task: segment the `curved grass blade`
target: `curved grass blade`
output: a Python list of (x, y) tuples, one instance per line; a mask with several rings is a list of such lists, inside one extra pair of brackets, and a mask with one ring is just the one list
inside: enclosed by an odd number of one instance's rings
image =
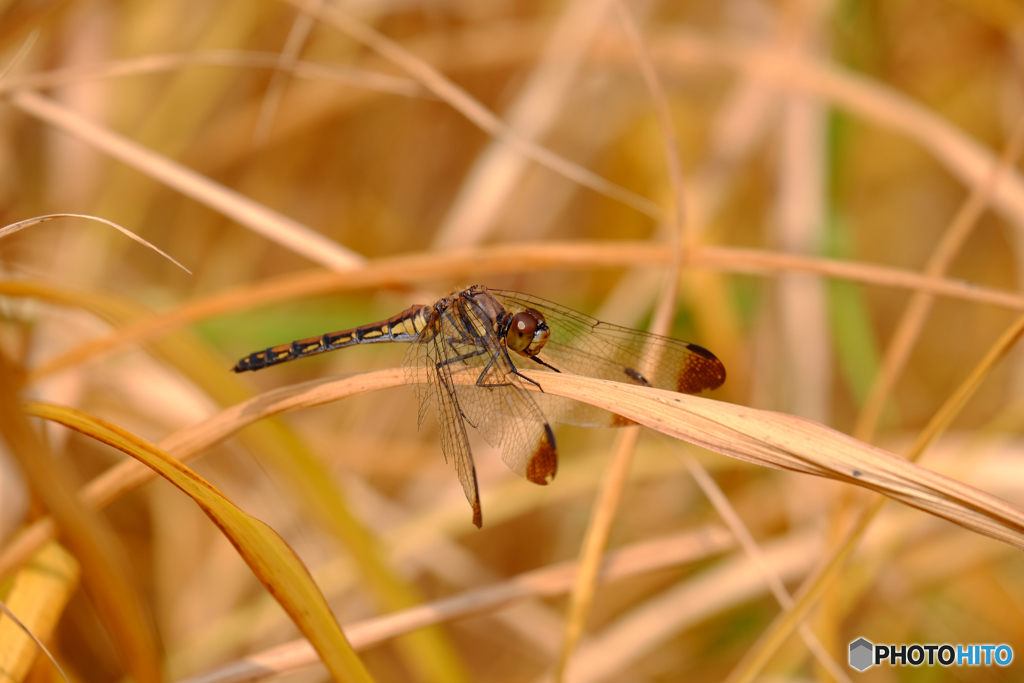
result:
[(1015, 547), (1024, 550), (1024, 511), (1001, 499), (807, 419), (662, 390), (564, 374), (523, 371), (543, 384), (544, 392), (580, 400), (605, 409), (666, 434), (726, 455), (759, 465), (802, 472), (860, 486)]
[(139, 683), (157, 683), (162, 680), (159, 664), (159, 649), (156, 629), (136, 582), (132, 580), (123, 549), (110, 528), (101, 517), (82, 503), (76, 493), (75, 483), (66, 470), (57, 463), (30, 423), (23, 409), (18, 392), (21, 385), (21, 376), (0, 351), (0, 436), (20, 466), (34, 493), (52, 515), (64, 542), (82, 567), (82, 575), (96, 613), (108, 634), (126, 671)]
[(4, 237), (26, 228), (60, 217), (83, 218), (100, 222), (112, 227), (139, 243), (153, 250), (186, 272), (192, 274), (188, 269), (162, 250), (129, 230), (111, 221), (98, 217), (84, 214), (62, 213), (55, 213), (23, 220), (0, 228), (0, 238)]
[(233, 544), (255, 575), (286, 611), (296, 625), (318, 652), (322, 660), (337, 681), (355, 681), (369, 683), (372, 679), (347, 641), (328, 604), (303, 563), (290, 547), (272, 528), (238, 508), (210, 483), (154, 445), (119, 428), (75, 409), (33, 402), (26, 407), (29, 414), (59, 423), (120, 450), (135, 458), (155, 471), (192, 498)]

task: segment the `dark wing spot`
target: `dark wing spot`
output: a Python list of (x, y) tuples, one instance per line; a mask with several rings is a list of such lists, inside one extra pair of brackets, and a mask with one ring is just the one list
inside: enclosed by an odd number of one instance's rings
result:
[(526, 474), (527, 479), (535, 484), (546, 485), (553, 479), (557, 471), (557, 453), (553, 434), (549, 425), (545, 424), (543, 433), (535, 451), (527, 463)]
[(691, 349), (699, 349), (708, 356), (700, 355), (691, 356), (683, 368), (677, 380), (677, 391), (689, 394), (698, 393), (705, 390), (712, 390), (718, 388), (724, 383), (726, 376), (725, 368), (719, 360), (701, 347), (691, 345)]
[(698, 345), (691, 343), (687, 343), (689, 350), (699, 355), (711, 360), (718, 360), (716, 356), (712, 353), (706, 349)]
[(650, 384), (645, 377), (633, 368), (626, 367), (624, 370), (624, 374), (634, 382), (642, 386), (650, 386)]

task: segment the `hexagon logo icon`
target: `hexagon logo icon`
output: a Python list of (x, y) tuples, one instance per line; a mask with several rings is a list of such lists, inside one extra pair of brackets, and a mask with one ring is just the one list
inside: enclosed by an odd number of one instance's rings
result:
[(849, 662), (850, 666), (857, 670), (862, 672), (873, 665), (873, 644), (862, 637), (850, 643), (849, 648)]

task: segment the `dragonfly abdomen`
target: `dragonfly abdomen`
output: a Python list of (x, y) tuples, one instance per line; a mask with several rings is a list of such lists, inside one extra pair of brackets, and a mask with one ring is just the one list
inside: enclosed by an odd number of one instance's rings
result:
[(432, 306), (416, 305), (386, 320), (341, 331), (324, 334), (318, 337), (312, 337), (273, 347), (249, 355), (239, 361), (233, 369), (235, 373), (256, 370), (305, 357), (359, 344), (402, 342), (408, 343), (414, 341), (427, 324), (427, 316), (432, 312)]

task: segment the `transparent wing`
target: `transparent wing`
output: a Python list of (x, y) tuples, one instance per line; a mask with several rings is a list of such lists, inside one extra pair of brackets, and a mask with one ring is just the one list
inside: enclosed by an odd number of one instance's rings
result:
[[(404, 363), (407, 381), (412, 384), (419, 403), (419, 427), (423, 423), (431, 403), (435, 401), (442, 451), (446, 460), (453, 462), (465, 495), (472, 508), (474, 524), (479, 528), (482, 524), (482, 514), (475, 466), (452, 380), (452, 366), (449, 355), (450, 347), (446, 344), (438, 343), (439, 334), (422, 334), (410, 347), (406, 353)], [(426, 382), (418, 382), (420, 371), (426, 374)]]
[[(712, 353), (697, 345), (603, 322), (557, 304), (529, 295), (511, 291), (488, 290), (509, 311), (531, 307), (543, 314), (550, 330), (550, 338), (538, 355), (539, 359), (560, 371), (633, 384), (650, 386), (685, 393), (694, 393), (719, 387), (725, 380), (725, 367)], [(538, 399), (548, 415), (556, 421), (583, 426), (621, 426), (629, 421), (588, 405), (544, 394)], [(541, 365), (513, 353), (514, 362), (521, 368), (544, 369)]]

